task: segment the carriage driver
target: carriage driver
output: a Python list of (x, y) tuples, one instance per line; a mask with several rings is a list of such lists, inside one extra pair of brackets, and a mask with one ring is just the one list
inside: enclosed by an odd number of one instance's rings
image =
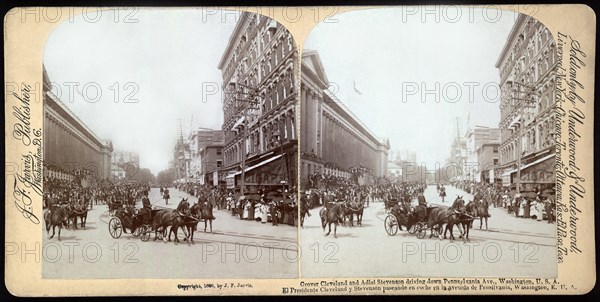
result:
[(142, 199), (142, 204), (143, 206), (141, 210), (140, 211), (143, 215), (144, 222), (146, 223), (150, 223), (151, 215), (151, 211), (152, 209), (149, 198), (148, 197), (148, 191), (145, 191), (143, 196)]
[(419, 222), (420, 221), (424, 221), (426, 217), (427, 204), (424, 195), (421, 193), (419, 193), (418, 198), (418, 204), (415, 209), (416, 214), (417, 213)]

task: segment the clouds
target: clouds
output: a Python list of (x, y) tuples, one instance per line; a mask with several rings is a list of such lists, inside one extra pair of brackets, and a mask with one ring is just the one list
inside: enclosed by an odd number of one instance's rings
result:
[[(112, 139), (115, 149), (140, 153), (141, 167), (147, 167), (155, 174), (168, 166), (176, 136), (178, 117), (183, 119), (184, 134), (188, 133), (192, 114), (194, 117), (194, 128), (199, 126), (220, 129), (223, 117), (220, 95), (214, 95), (207, 99), (202, 100), (202, 83), (222, 83), (222, 78), (217, 66), (236, 22), (236, 18), (203, 18), (202, 11), (195, 9), (141, 9), (136, 15), (137, 23), (115, 22), (116, 18), (113, 11), (104, 11), (98, 22), (92, 23), (76, 16), (73, 22), (63, 22), (51, 33), (45, 48), (44, 63), (57, 95), (87, 125), (101, 138)], [(83, 95), (70, 91), (70, 87), (75, 85)]]

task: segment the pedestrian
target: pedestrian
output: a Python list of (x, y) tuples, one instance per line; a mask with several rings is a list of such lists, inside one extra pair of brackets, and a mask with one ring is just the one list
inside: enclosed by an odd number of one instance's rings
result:
[(264, 200), (265, 199), (262, 199), (260, 205), (260, 214), (261, 223), (263, 223), (264, 224), (268, 222), (268, 214), (269, 208)]

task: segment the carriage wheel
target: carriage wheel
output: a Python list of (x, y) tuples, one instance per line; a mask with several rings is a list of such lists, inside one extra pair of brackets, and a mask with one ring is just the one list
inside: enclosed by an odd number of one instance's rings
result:
[(416, 234), (417, 238), (422, 239), (425, 237), (426, 233), (426, 229), (422, 228), (419, 227)]
[(135, 237), (136, 237), (140, 236), (143, 232), (143, 226), (139, 226), (133, 231), (132, 235)]
[(151, 227), (146, 225), (142, 226), (139, 228), (142, 230), (141, 233), (140, 239), (144, 242), (148, 241), (150, 237), (151, 233)]
[(109, 232), (112, 237), (116, 239), (120, 237), (122, 233), (122, 223), (120, 219), (116, 217), (110, 220), (109, 223), (108, 228), (109, 226)]
[(434, 234), (432, 235), (438, 237), (439, 236), (439, 232), (437, 228), (434, 228), (432, 233)]
[(420, 226), (420, 224), (415, 224), (411, 226), (408, 231), (410, 235), (411, 234), (415, 234), (417, 231), (421, 229)]
[(389, 236), (393, 236), (397, 233), (398, 229), (398, 223), (396, 217), (393, 215), (388, 215), (385, 219), (384, 223), (385, 229), (387, 233)]

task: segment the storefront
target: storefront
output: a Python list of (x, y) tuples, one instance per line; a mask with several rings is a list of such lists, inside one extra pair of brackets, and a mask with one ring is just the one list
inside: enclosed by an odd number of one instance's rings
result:
[[(523, 165), (521, 168), (520, 179), (521, 191), (531, 191), (540, 186), (549, 187), (554, 185), (556, 180), (555, 159), (555, 154), (550, 154)], [(516, 184), (518, 174), (516, 169), (503, 173), (503, 185), (507, 185), (507, 181), (509, 178), (509, 184)]]

